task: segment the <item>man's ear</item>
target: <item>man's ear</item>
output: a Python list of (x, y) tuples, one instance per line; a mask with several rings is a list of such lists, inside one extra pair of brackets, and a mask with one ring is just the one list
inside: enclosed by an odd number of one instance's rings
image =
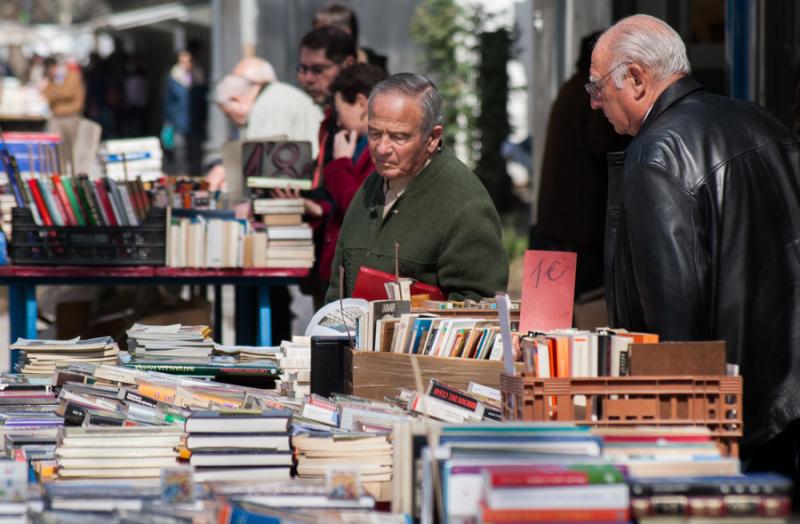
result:
[(345, 59), (342, 63), (342, 67), (348, 67), (355, 64), (357, 59), (353, 56), (349, 56), (345, 58)]
[(646, 85), (649, 77), (644, 69), (639, 65), (634, 63), (629, 65), (628, 73), (631, 79), (631, 84), (633, 88), (635, 100), (639, 100), (645, 96), (646, 92)]
[(441, 124), (437, 124), (431, 131), (430, 136), (429, 134), (430, 139), (426, 149), (430, 155), (435, 152), (439, 147), (442, 139), (443, 131), (443, 127)]
[(355, 105), (364, 110), (366, 110), (368, 105), (368, 97), (362, 93), (357, 93), (356, 96), (355, 101)]

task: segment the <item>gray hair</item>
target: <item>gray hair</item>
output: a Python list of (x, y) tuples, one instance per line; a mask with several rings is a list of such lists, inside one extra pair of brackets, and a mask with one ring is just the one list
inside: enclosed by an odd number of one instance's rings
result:
[[(607, 34), (613, 34), (609, 47), (614, 64), (629, 62), (641, 65), (653, 74), (656, 80), (662, 81), (675, 74), (687, 74), (691, 72), (691, 67), (688, 59), (684, 42), (676, 31), (660, 19), (647, 15), (638, 14), (622, 19), (608, 30)], [(620, 68), (612, 72), (612, 77), (617, 87), (622, 87), (627, 68)]]
[(369, 97), (368, 108), (369, 114), (372, 114), (374, 100), (379, 96), (391, 94), (400, 94), (418, 99), (420, 103), (423, 113), (422, 132), (426, 135), (430, 133), (434, 127), (442, 122), (442, 99), (434, 83), (425, 76), (413, 73), (398, 73), (387, 78), (376, 85), (372, 90)]

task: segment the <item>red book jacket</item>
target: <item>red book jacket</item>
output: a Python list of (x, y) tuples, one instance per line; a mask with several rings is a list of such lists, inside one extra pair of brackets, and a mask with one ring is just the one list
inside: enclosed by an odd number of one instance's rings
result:
[(325, 214), (332, 213), (324, 228), (323, 243), (320, 258), (320, 277), (323, 282), (329, 282), (331, 275), (331, 266), (335, 253), (336, 246), (344, 217), (351, 201), (363, 182), (375, 169), (369, 150), (366, 146), (355, 164), (350, 158), (339, 158), (331, 161), (323, 168), (323, 174), (325, 186), (335, 204), (335, 208), (331, 209), (322, 202), (318, 202), (324, 207)]

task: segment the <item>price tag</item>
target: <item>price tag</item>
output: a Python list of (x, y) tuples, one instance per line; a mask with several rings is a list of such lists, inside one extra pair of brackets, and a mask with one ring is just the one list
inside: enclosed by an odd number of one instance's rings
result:
[(572, 326), (574, 295), (576, 272), (577, 254), (572, 252), (540, 251), (530, 250), (525, 252), (522, 286), (520, 332), (539, 331), (568, 328)]

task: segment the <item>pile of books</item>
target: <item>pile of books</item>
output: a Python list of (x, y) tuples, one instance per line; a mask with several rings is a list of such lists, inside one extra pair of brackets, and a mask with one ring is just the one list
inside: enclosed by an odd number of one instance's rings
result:
[(132, 138), (108, 140), (100, 144), (99, 157), (107, 177), (119, 181), (126, 181), (135, 177), (140, 177), (145, 181), (151, 182), (162, 177), (162, 161), (163, 155), (161, 145), (158, 137), (143, 137), (141, 138)]
[(120, 352), (118, 347), (112, 338), (107, 336), (90, 339), (84, 339), (76, 338), (68, 340), (42, 340), (18, 339), (9, 349), (22, 351), (23, 362), (21, 372), (27, 375), (50, 376), (55, 372), (57, 363), (62, 362), (89, 363), (117, 363)]
[(174, 426), (122, 426), (118, 427), (76, 427), (64, 428), (60, 431), (56, 451), (59, 478), (159, 478), (161, 468), (174, 466), (178, 455), (175, 448), (180, 444), (183, 436), (182, 428)]
[(597, 428), (592, 430), (593, 434), (600, 436), (604, 439), (604, 455), (607, 460), (625, 468), (632, 477), (709, 476), (735, 476), (740, 474), (740, 461), (735, 457), (723, 456), (708, 427), (696, 426), (661, 427), (635, 427), (619, 427)]
[(285, 199), (257, 198), (252, 200), (252, 211), (255, 219), (260, 221), (266, 226), (297, 226), (303, 224), (304, 204), (303, 199)]
[(186, 358), (206, 358), (210, 356), (214, 347), (214, 342), (211, 337), (211, 328), (205, 325), (191, 326), (178, 324), (168, 325), (146, 325), (137, 323), (125, 332), (128, 338), (128, 350), (138, 361), (153, 357)]
[(189, 461), (195, 468), (195, 480), (199, 482), (226, 480), (253, 481), (278, 480), (289, 480), (292, 463), (289, 427), (291, 423), (292, 411), (285, 409), (263, 411), (257, 410), (195, 411), (186, 420), (184, 429), (187, 434), (186, 446), (191, 454)]

